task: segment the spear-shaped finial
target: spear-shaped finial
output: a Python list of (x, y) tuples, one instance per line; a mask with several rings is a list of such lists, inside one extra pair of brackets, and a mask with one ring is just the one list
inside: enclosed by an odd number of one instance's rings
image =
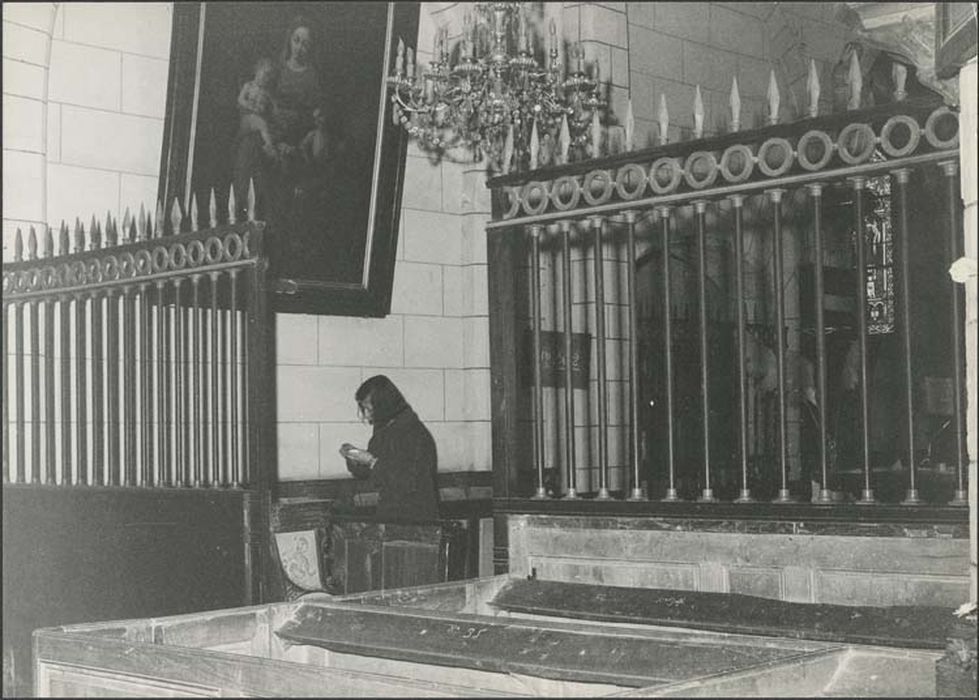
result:
[(818, 116), (818, 104), (820, 93), (820, 87), (817, 68), (814, 59), (810, 59), (809, 70), (807, 80), (807, 90), (809, 101), (809, 116), (813, 118)]
[(895, 62), (892, 66), (892, 77), (895, 88), (894, 97), (895, 101), (903, 101), (907, 96), (906, 87), (905, 89), (907, 74), (907, 67), (899, 63)]
[(741, 101), (736, 75), (732, 80), (732, 86), (730, 96), (731, 120), (730, 127), (731, 133), (739, 131), (740, 127), (741, 109)]
[(769, 124), (774, 125), (778, 123), (780, 96), (774, 69), (770, 70), (770, 76), (767, 94), (769, 106)]
[(233, 225), (237, 223), (237, 208), (234, 185), (233, 184), (229, 186), (228, 209), (228, 224)]
[(18, 227), (15, 234), (14, 249), (14, 261), (19, 262), (23, 260), (23, 237), (21, 229)]
[(631, 152), (634, 147), (634, 143), (635, 121), (632, 102), (630, 97), (627, 102), (627, 108), (624, 123), (624, 130), (625, 148), (626, 152)]
[(138, 220), (134, 222), (137, 226), (137, 234), (140, 240), (145, 240), (148, 236), (147, 228), (149, 224), (144, 204), (141, 202), (139, 211)]
[(80, 219), (76, 217), (74, 232), (74, 253), (80, 253), (84, 251), (84, 231)]
[(191, 231), (195, 232), (199, 230), (198, 225), (198, 215), (197, 198), (194, 193), (191, 193), (190, 200), (190, 221)]
[(178, 235), (181, 231), (181, 226), (183, 219), (183, 214), (180, 206), (179, 199), (175, 197), (172, 202), (170, 215), (171, 231), (173, 235)]
[(590, 132), (591, 142), (591, 150), (593, 158), (597, 158), (601, 156), (602, 133), (602, 129), (599, 115), (597, 109), (592, 115)]
[(28, 256), (28, 260), (37, 260), (37, 248), (38, 248), (36, 231), (34, 225), (31, 225), (28, 236), (27, 246)]
[(161, 237), (165, 234), (164, 225), (164, 209), (162, 201), (158, 200), (154, 219), (153, 232), (156, 237)]
[(664, 144), (668, 142), (669, 114), (667, 106), (665, 94), (661, 92), (658, 115), (659, 127), (660, 143)]
[(569, 161), (569, 150), (571, 141), (570, 132), (567, 116), (566, 113), (562, 119), (562, 123), (559, 138), (559, 159), (560, 164), (567, 164)]
[(256, 196), (254, 179), (250, 178), (247, 198), (246, 217), (248, 222), (254, 222), (256, 219)]
[(854, 110), (860, 109), (861, 102), (862, 82), (862, 74), (859, 59), (858, 52), (855, 47), (851, 52), (848, 76), (849, 88), (848, 110)]
[(106, 243), (107, 247), (116, 247), (118, 244), (118, 227), (117, 220), (113, 219), (111, 215), (107, 215), (106, 230)]
[(210, 193), (208, 214), (209, 218), (209, 228), (215, 228), (217, 225), (217, 213), (216, 194), (214, 189), (212, 186)]
[(540, 142), (539, 135), (537, 128), (537, 123), (535, 119), (532, 125), (529, 147), (529, 168), (534, 171), (539, 165)]
[(44, 229), (44, 233), (42, 253), (45, 258), (50, 258), (54, 256), (54, 238), (51, 226), (46, 225)]
[(102, 234), (100, 222), (97, 221), (93, 215), (90, 227), (90, 250), (99, 250), (102, 246)]
[(127, 238), (127, 233), (132, 222), (132, 216), (128, 205), (125, 210), (121, 226), (123, 239)]
[(514, 148), (514, 125), (511, 123), (508, 128), (506, 137), (504, 143), (501, 166), (501, 170), (502, 174), (508, 174), (510, 171)]
[(70, 254), (70, 234), (68, 225), (63, 219), (59, 231), (59, 255), (64, 256)]
[(704, 111), (704, 107), (700, 85), (696, 85), (693, 110), (694, 120), (694, 138), (699, 139), (703, 137)]

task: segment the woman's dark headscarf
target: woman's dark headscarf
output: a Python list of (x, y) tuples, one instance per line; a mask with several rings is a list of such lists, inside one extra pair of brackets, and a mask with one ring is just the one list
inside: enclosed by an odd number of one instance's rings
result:
[(384, 375), (375, 375), (364, 381), (356, 391), (355, 398), (359, 403), (369, 396), (372, 401), (374, 422), (375, 426), (381, 426), (409, 407), (409, 405), (399, 390), (389, 378)]

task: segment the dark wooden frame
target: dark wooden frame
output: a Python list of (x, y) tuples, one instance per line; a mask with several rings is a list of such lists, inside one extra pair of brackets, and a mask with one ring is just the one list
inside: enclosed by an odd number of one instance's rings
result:
[[(273, 310), (286, 312), (383, 317), (390, 309), (408, 136), (403, 127), (393, 123), (390, 100), (382, 92), (372, 181), (371, 190), (371, 210), (368, 217), (363, 270), (358, 283), (326, 278), (314, 278), (290, 271), (289, 260), (274, 262), (270, 272)], [(194, 138), (203, 40), (207, 23), (205, 2), (184, 2), (174, 4), (165, 124), (161, 161), (159, 200), (168, 210), (175, 197), (186, 207), (189, 202), (186, 185)], [(409, 45), (417, 35), (420, 3), (390, 3), (385, 38), (384, 67), (393, 64), (393, 44), (402, 36)], [(376, 88), (381, 91), (384, 75), (376, 75)]]
[[(977, 23), (974, 6), (967, 6), (963, 3), (957, 7), (951, 3), (935, 2), (936, 43), (935, 64), (937, 77), (944, 79), (955, 77), (964, 64), (977, 54)], [(965, 15), (959, 14), (953, 15), (954, 10), (965, 11)]]

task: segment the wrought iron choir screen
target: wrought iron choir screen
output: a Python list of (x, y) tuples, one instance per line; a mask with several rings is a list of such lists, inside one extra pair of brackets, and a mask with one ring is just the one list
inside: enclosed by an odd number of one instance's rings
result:
[(196, 208), (184, 218), (175, 202), (168, 222), (159, 206), (155, 223), (142, 212), (119, 223), (109, 215), (103, 224), (93, 219), (87, 230), (76, 220), (73, 232), (63, 223), (58, 233), (29, 231), (24, 255), (23, 235), (17, 231), (15, 260), (3, 266), (3, 360), (7, 391), (3, 405), (3, 478), (5, 497), (33, 488), (52, 494), (96, 488), (109, 490), (121, 505), (129, 492), (181, 493), (213, 505), (219, 493), (239, 494), (254, 521), (236, 527), (255, 528), (240, 544), (257, 547), (246, 554), (245, 599), (261, 591), (260, 561), (264, 554), (268, 494), (274, 479), (273, 408), (269, 381), (273, 330), (266, 300), (264, 224), (254, 221), (250, 200), (248, 221), (236, 222), (233, 198), (227, 219), (219, 222), (213, 195), (209, 220), (200, 228)]
[[(961, 247), (957, 115), (937, 102), (899, 99), (886, 105), (642, 150), (492, 179), (493, 219), (489, 226), (495, 485), (497, 498), (553, 500), (592, 496), (599, 501), (790, 502), (931, 505), (965, 503), (963, 292), (945, 273)], [(583, 381), (573, 366), (581, 333), (590, 343), (590, 366)], [(719, 504), (708, 509), (750, 513), (754, 508)]]

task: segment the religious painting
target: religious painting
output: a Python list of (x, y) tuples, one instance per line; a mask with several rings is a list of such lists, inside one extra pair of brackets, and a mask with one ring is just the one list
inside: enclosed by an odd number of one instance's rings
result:
[(219, 212), (228, 210), (231, 193), (239, 221), (245, 215), (250, 189), (254, 192), (255, 218), (268, 224), (267, 242), (274, 309), (293, 312), (381, 316), (389, 312), (407, 136), (392, 117), (385, 81), (398, 37), (414, 41), (418, 20), (418, 3), (334, 2), (204, 2), (175, 4), (160, 199), (168, 204), (177, 198), (186, 213), (195, 199), (199, 212), (207, 212), (213, 190)]

